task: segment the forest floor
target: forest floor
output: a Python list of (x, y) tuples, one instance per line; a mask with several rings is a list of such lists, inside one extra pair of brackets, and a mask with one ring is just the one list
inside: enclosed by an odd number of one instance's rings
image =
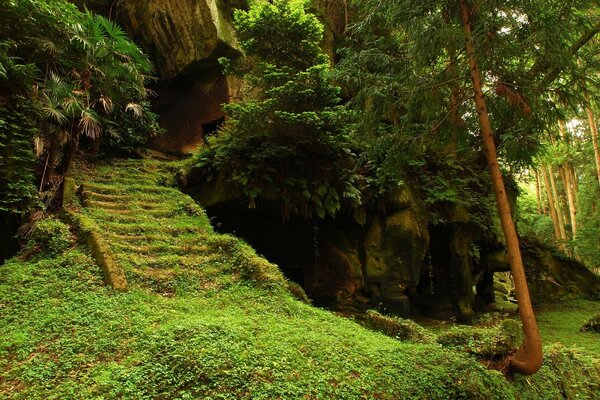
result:
[[(89, 248), (73, 237), (68, 248), (50, 251), (33, 242), (22, 254), (0, 265), (0, 399), (367, 399), (596, 399), (600, 390), (600, 355), (593, 346), (577, 352), (560, 345), (547, 346), (544, 366), (536, 375), (508, 380), (499, 372), (487, 370), (477, 352), (460, 350), (473, 347), (470, 342), (447, 346), (432, 333), (430, 339), (402, 341), (362, 327), (353, 322), (299, 301), (291, 295), (286, 281), (276, 267), (256, 255), (250, 247), (232, 236), (215, 233), (202, 209), (175, 187), (174, 175), (179, 165), (152, 161), (126, 160), (80, 168), (75, 175), (84, 202), (70, 209), (98, 229), (127, 278), (128, 290), (122, 293), (104, 285), (98, 266), (91, 257)], [(560, 341), (575, 334), (552, 327), (574, 312), (566, 303), (548, 308), (540, 317), (541, 332), (554, 331)], [(582, 301), (572, 303), (582, 318), (595, 304)], [(574, 328), (580, 321), (574, 317), (568, 325)], [(488, 337), (494, 340), (497, 331), (491, 329)], [(574, 341), (581, 348), (584, 341)]]

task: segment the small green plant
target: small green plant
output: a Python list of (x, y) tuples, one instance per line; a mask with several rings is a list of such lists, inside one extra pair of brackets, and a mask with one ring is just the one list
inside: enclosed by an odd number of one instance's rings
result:
[(59, 255), (69, 248), (73, 246), (74, 242), (73, 237), (67, 225), (58, 220), (53, 218), (43, 220), (39, 221), (33, 226), (27, 246), (27, 248), (53, 256), (57, 256)]

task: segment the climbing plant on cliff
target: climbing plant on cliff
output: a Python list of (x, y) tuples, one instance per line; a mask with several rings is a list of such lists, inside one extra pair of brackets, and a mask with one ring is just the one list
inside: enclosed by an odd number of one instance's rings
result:
[(227, 120), (221, 132), (197, 158), (196, 168), (210, 179), (219, 175), (238, 188), (247, 198), (251, 207), (262, 199), (273, 199), (280, 204), (284, 218), (297, 213), (307, 218), (333, 216), (338, 212), (344, 203), (352, 207), (360, 203), (360, 193), (356, 187), (358, 177), (353, 171), (354, 163), (348, 140), (339, 127), (335, 106), (339, 103), (339, 89), (329, 82), (326, 75), (329, 68), (328, 60), (320, 47), (324, 27), (315, 16), (305, 11), (303, 1), (278, 0), (273, 2), (259, 1), (253, 3), (248, 11), (235, 11), (235, 25), (245, 57), (239, 60), (221, 60), (227, 72), (241, 76), (250, 86), (245, 100), (225, 106)]
[(463, 152), (479, 154), (487, 165), (508, 250), (508, 256), (516, 285), (526, 339), (523, 346), (508, 362), (510, 369), (524, 373), (534, 373), (541, 365), (541, 345), (529, 299), (516, 233), (513, 224), (502, 171), (517, 170), (531, 163), (545, 126), (556, 121), (559, 115), (551, 94), (574, 109), (582, 102), (578, 61), (580, 51), (600, 30), (597, 18), (597, 9), (591, 2), (583, 0), (568, 3), (514, 1), (509, 4), (478, 1), (429, 1), (366, 0), (356, 3), (359, 19), (348, 42), (338, 76), (356, 95), (354, 103), (363, 115), (362, 124), (368, 131), (383, 132), (389, 144), (396, 138), (397, 144), (383, 149), (384, 156), (395, 158), (397, 153), (428, 147), (444, 148), (449, 159), (456, 159)]

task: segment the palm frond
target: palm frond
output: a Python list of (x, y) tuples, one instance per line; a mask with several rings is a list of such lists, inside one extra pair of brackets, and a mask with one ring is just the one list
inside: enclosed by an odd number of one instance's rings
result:
[(82, 109), (81, 117), (79, 123), (79, 127), (82, 133), (88, 137), (92, 139), (96, 139), (100, 137), (102, 130), (101, 124), (98, 115), (92, 110), (88, 108), (83, 110)]
[(103, 109), (105, 113), (110, 114), (113, 110), (113, 103), (110, 97), (106, 96), (107, 95), (101, 95), (98, 101), (102, 106)]
[(143, 113), (143, 109), (142, 105), (135, 103), (129, 102), (124, 110), (127, 112), (131, 111), (136, 118), (142, 117)]

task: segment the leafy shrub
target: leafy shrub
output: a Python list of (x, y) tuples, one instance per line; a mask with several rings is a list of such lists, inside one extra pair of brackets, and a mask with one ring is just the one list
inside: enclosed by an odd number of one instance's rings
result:
[(228, 118), (221, 132), (197, 158), (192, 173), (205, 176), (209, 181), (221, 176), (238, 188), (252, 207), (260, 199), (267, 198), (279, 202), (284, 218), (294, 213), (309, 218), (315, 215), (320, 218), (336, 215), (344, 202), (351, 207), (360, 204), (361, 199), (357, 184), (359, 177), (354, 171), (354, 157), (349, 148), (349, 142), (339, 128), (339, 115), (334, 108), (339, 102), (339, 88), (332, 85), (326, 77), (329, 66), (327, 58), (320, 48), (324, 28), (314, 15), (305, 12), (303, 2), (278, 0), (274, 2), (254, 2), (248, 11), (235, 11), (235, 25), (246, 58), (237, 61), (221, 60), (227, 71), (244, 77), (251, 87), (245, 101), (224, 106)]
[(37, 249), (46, 254), (53, 256), (57, 256), (73, 245), (73, 241), (71, 233), (67, 225), (56, 219), (51, 218), (37, 222), (34, 226), (30, 234), (28, 248)]

